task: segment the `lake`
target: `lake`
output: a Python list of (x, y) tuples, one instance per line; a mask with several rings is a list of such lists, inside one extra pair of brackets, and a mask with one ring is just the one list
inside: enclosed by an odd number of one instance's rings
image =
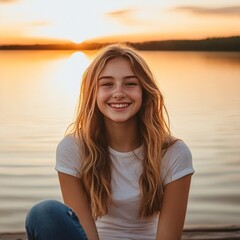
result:
[[(10, 231), (23, 230), (26, 213), (31, 206), (38, 201), (45, 199), (62, 199), (58, 183), (57, 175), (54, 169), (56, 146), (62, 138), (67, 127), (73, 119), (79, 92), (81, 75), (94, 56), (95, 52), (47, 51), (0, 51), (0, 196), (0, 231)], [(164, 95), (171, 121), (172, 130), (174, 135), (184, 140), (192, 151), (194, 166), (196, 172), (193, 176), (186, 219), (186, 225), (205, 224), (240, 224), (240, 58), (240, 53), (216, 52), (141, 52), (152, 70)]]

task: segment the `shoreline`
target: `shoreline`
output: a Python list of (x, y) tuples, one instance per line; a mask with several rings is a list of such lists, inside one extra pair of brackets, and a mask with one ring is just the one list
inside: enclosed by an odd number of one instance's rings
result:
[[(231, 37), (227, 37), (209, 38), (192, 40), (188, 39), (184, 40), (159, 40), (139, 42), (138, 41), (128, 42), (124, 42), (141, 51), (209, 51), (236, 52), (240, 52), (240, 36), (233, 36)], [(74, 43), (56, 44), (34, 44), (30, 45), (24, 44), (0, 45), (0, 50), (62, 50), (81, 51), (98, 50), (107, 45), (112, 44), (118, 42), (100, 42), (86, 41), (78, 44)]]
[[(240, 239), (240, 225), (208, 225), (204, 226), (198, 225), (197, 226), (193, 225), (193, 226), (189, 225), (184, 228), (182, 236), (182, 240), (202, 240), (206, 239), (210, 240), (213, 239), (217, 240), (226, 239), (232, 240), (230, 239)], [(26, 238), (25, 232), (21, 232), (17, 231), (19, 232), (0, 232), (0, 240), (25, 240)]]

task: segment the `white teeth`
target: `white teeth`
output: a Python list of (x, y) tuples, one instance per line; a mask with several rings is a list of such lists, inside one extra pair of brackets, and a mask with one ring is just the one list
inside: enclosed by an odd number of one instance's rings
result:
[(122, 103), (118, 104), (110, 104), (111, 107), (116, 108), (124, 108), (129, 106), (129, 104), (125, 103), (124, 104)]

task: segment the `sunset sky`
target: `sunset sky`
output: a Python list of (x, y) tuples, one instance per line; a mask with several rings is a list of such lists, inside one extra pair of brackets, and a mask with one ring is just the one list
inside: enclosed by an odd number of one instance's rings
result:
[(78, 0), (0, 0), (0, 44), (23, 44), (46, 43), (52, 43), (60, 41), (70, 41), (78, 43), (86, 40), (101, 39), (136, 40), (136, 41), (145, 40), (180, 39), (199, 39), (209, 37), (216, 37), (235, 36), (240, 35), (240, 0), (148, 0), (87, 0), (89, 1)]

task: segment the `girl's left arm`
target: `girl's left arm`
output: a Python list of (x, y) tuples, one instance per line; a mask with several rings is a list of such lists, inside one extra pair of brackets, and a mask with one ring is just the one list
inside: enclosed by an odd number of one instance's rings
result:
[(185, 218), (187, 206), (189, 192), (192, 173), (170, 183), (165, 186), (161, 210), (159, 217), (156, 240), (176, 240), (181, 239)]

